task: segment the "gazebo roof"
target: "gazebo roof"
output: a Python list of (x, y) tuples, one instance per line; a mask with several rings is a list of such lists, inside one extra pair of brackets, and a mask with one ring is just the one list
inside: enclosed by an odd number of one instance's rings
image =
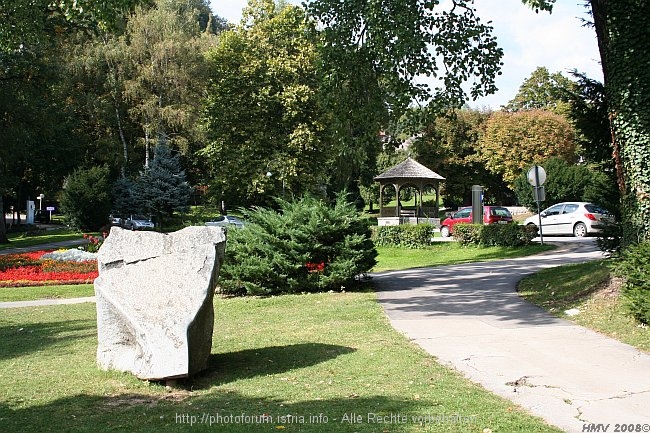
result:
[(382, 181), (399, 179), (408, 180), (444, 180), (445, 178), (409, 157), (403, 162), (388, 169), (388, 170), (374, 178), (375, 181)]

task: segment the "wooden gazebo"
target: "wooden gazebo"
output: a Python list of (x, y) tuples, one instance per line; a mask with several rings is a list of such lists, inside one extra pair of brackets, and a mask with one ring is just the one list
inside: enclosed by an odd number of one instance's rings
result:
[[(423, 192), (427, 186), (433, 186), (435, 192), (435, 196), (433, 212), (433, 217), (438, 219), (439, 211), (438, 203), (440, 181), (444, 181), (445, 178), (436, 173), (409, 157), (403, 162), (392, 167), (383, 173), (375, 177), (374, 180), (380, 183), (380, 218), (385, 217), (392, 217), (401, 218), (405, 216), (419, 218), (425, 215), (422, 205), (423, 201)], [(401, 190), (405, 187), (413, 186), (417, 189), (416, 210), (407, 214), (402, 209), (399, 199)], [(395, 189), (398, 200), (398, 205), (394, 208), (386, 208), (383, 204), (383, 200), (384, 190), (387, 186), (391, 186)]]

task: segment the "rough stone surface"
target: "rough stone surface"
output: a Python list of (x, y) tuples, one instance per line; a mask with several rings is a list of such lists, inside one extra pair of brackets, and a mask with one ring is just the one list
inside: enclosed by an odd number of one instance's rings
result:
[(195, 226), (168, 234), (153, 232), (134, 232), (114, 227), (98, 253), (99, 276), (95, 281), (98, 333), (97, 361), (100, 368), (131, 372), (138, 378), (152, 380), (186, 377), (206, 368), (211, 349), (214, 318), (213, 295), (225, 249), (225, 233), (220, 227)]

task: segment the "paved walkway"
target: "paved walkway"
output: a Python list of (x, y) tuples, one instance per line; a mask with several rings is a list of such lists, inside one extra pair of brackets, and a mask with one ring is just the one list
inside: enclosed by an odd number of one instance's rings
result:
[(93, 295), (92, 297), (72, 298), (67, 298), (45, 299), (26, 301), (22, 301), (0, 302), (0, 309), (7, 308), (20, 308), (25, 307), (44, 306), (53, 305), (76, 304), (82, 303), (95, 302), (95, 298)]
[(615, 431), (615, 424), (640, 424), (641, 431), (650, 431), (650, 356), (629, 346), (553, 316), (518, 297), (515, 288), (521, 278), (540, 269), (603, 257), (592, 243), (568, 244), (553, 252), (527, 258), (373, 274), (380, 302), (394, 327), (435, 357), (442, 363), (458, 370), (471, 380), (491, 391), (509, 399), (550, 423), (569, 432), (593, 431), (591, 424), (612, 424), (607, 431)]
[(8, 248), (0, 249), (0, 255), (7, 254), (16, 254), (34, 251), (49, 250), (53, 250), (61, 248), (68, 248), (78, 246), (88, 242), (84, 239), (74, 239), (76, 240), (71, 240), (55, 242), (24, 247), (12, 247)]

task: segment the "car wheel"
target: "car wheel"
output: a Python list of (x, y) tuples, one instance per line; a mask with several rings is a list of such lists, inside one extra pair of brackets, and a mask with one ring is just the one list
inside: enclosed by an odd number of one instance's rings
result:
[(440, 233), (442, 237), (449, 237), (450, 235), (449, 227), (445, 226), (444, 226), (440, 228)]
[(585, 224), (581, 222), (579, 222), (574, 226), (573, 231), (573, 233), (575, 237), (583, 237), (587, 236), (587, 228)]

